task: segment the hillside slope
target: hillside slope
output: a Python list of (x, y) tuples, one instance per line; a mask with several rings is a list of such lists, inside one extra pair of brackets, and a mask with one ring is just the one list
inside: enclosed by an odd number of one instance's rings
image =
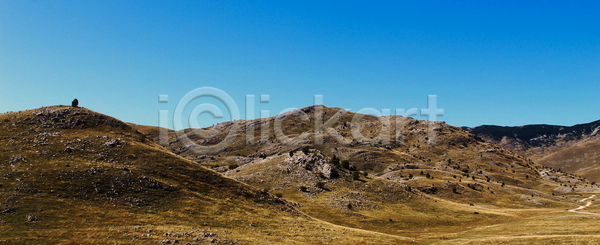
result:
[(599, 159), (597, 146), (600, 145), (600, 135), (598, 134), (600, 127), (600, 121), (593, 122), (571, 126), (537, 125), (529, 125), (517, 127), (486, 126), (481, 126), (469, 129), (468, 130), (487, 141), (500, 146), (505, 149), (520, 155), (525, 156), (543, 165), (581, 176), (596, 182), (600, 180), (600, 168), (597, 164)]
[[(428, 122), (398, 116), (374, 117), (321, 106), (311, 106), (273, 117), (254, 120), (226, 122), (202, 129), (188, 129), (177, 132), (170, 131), (166, 147), (174, 153), (213, 169), (226, 175), (300, 204), (298, 209), (310, 215), (336, 224), (391, 234), (424, 238), (432, 236), (432, 230), (453, 232), (513, 218), (486, 208), (551, 208), (560, 207), (570, 200), (558, 196), (573, 191), (589, 191), (598, 189), (584, 179), (547, 168), (479, 139), (465, 130), (439, 122)], [(392, 125), (389, 130), (380, 130), (383, 125)]]
[(167, 151), (130, 126), (116, 119), (86, 109), (63, 106), (54, 106), (25, 111), (0, 114), (0, 241), (15, 243), (80, 243), (95, 244), (118, 243), (138, 244), (157, 243), (197, 243), (244, 244), (260, 242), (280, 244), (338, 241), (348, 243), (373, 243), (394, 244), (408, 241), (401, 237), (338, 227), (309, 217), (297, 210), (293, 204), (263, 191), (217, 173)]

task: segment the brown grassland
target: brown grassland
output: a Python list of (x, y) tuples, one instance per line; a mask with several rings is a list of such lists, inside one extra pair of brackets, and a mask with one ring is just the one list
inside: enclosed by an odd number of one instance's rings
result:
[[(567, 212), (586, 203), (578, 202), (598, 191), (596, 186), (577, 176), (550, 170), (534, 162), (478, 140), (464, 130), (444, 124), (436, 124), (440, 137), (438, 146), (429, 146), (422, 132), (427, 125), (417, 120), (407, 121), (403, 145), (390, 148), (376, 142), (356, 142), (348, 146), (335, 145), (326, 135), (323, 145), (311, 147), (311, 140), (295, 145), (281, 145), (272, 141), (248, 146), (237, 140), (228, 148), (212, 154), (198, 154), (181, 144), (176, 132), (169, 131), (169, 144), (166, 148), (157, 144), (158, 128), (126, 124), (116, 119), (84, 108), (54, 106), (19, 112), (0, 114), (0, 241), (12, 244), (154, 244), (162, 243), (201, 244), (534, 244), (600, 244), (600, 202), (590, 198), (591, 205), (582, 210), (593, 214)], [(307, 122), (286, 118), (284, 132), (290, 138), (311, 129)], [(378, 121), (368, 116), (359, 127), (366, 136)], [(208, 129), (216, 139), (222, 139), (229, 128), (218, 125)], [(347, 137), (351, 114), (334, 126)], [(334, 155), (351, 163), (346, 167), (331, 162)], [(325, 108), (325, 119), (334, 113)], [(323, 176), (335, 171), (338, 176)]]

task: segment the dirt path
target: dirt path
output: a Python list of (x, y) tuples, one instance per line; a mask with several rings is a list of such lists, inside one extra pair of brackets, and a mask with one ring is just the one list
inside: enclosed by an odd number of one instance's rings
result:
[(585, 205), (577, 207), (577, 208), (567, 210), (567, 211), (576, 213), (585, 214), (596, 215), (600, 215), (599, 213), (583, 212), (579, 210), (581, 210), (585, 208), (590, 206), (592, 204), (593, 200), (588, 201), (586, 200), (591, 199), (597, 196), (595, 195), (590, 195), (592, 196), (583, 199), (578, 202), (583, 202), (587, 201)]

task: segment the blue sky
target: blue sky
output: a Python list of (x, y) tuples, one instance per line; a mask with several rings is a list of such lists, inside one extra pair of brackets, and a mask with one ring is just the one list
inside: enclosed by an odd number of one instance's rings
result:
[[(363, 108), (392, 109), (427, 108), (427, 95), (437, 95), (438, 107), (446, 111), (439, 119), (456, 126), (475, 126), (483, 124), (518, 125), (539, 123), (569, 125), (600, 120), (600, 3), (596, 1), (255, 1), (32, 1), (0, 0), (0, 112), (21, 110), (59, 104), (68, 104), (77, 97), (81, 106), (130, 122), (149, 125), (158, 125), (158, 110), (169, 110), (171, 117), (179, 100), (193, 89), (207, 86), (221, 89), (234, 99), (244, 116), (245, 95), (255, 95), (256, 118), (262, 110), (269, 110), (271, 116), (287, 108), (297, 108), (312, 105), (314, 94), (323, 95), (325, 105), (358, 111)], [(210, 98), (198, 98), (186, 107), (186, 113), (202, 103), (212, 103), (224, 109), (220, 102)], [(206, 113), (200, 116), (202, 126), (216, 122)], [(169, 94), (169, 103), (158, 103), (159, 94)], [(258, 103), (261, 94), (269, 95), (269, 103)]]

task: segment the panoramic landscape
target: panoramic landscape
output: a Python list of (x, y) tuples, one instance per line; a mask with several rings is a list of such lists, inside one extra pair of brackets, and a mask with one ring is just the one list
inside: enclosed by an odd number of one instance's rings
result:
[(0, 244), (600, 244), (600, 113), (596, 85), (600, 79), (600, 4), (593, 2), (506, 1), (493, 3), (396, 1), (392, 2), (296, 2), (262, 1), (251, 2), (165, 1), (5, 1), (0, 1)]

